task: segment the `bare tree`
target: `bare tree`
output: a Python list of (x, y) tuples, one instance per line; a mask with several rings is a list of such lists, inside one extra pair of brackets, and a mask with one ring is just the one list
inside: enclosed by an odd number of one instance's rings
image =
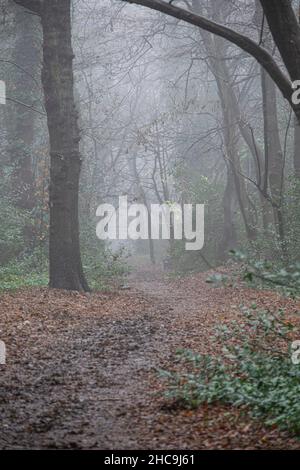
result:
[[(300, 28), (294, 11), (291, 4), (290, 0), (260, 0), (264, 13), (269, 24), (270, 29), (276, 45), (278, 48), (289, 75), (285, 75), (270, 53), (264, 48), (251, 39), (227, 27), (207, 19), (188, 10), (183, 9), (163, 0), (122, 0), (128, 3), (135, 3), (156, 10), (194, 25), (206, 31), (210, 32), (227, 40), (236, 45), (256, 59), (271, 77), (289, 103), (294, 112), (298, 122), (300, 125), (300, 106), (294, 103), (292, 99), (293, 91), (291, 80), (298, 80), (300, 77)], [(300, 175), (300, 152), (295, 152), (295, 159), (294, 164), (296, 177)]]

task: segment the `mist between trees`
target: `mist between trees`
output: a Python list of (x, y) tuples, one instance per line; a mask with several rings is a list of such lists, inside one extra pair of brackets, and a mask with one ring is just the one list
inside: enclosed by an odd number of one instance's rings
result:
[[(42, 284), (47, 282), (48, 259), (50, 286), (72, 290), (89, 290), (87, 276), (98, 265), (103, 276), (113, 271), (112, 266), (124, 250), (135, 256), (147, 256), (153, 265), (168, 257), (179, 270), (204, 270), (227, 261), (229, 251), (238, 249), (286, 267), (299, 258), (300, 105), (293, 98), (293, 83), (300, 79), (300, 31), (297, 15), (298, 1), (199, 0), (166, 2), (162, 0), (108, 1), (1, 0), (1, 32), (0, 79), (6, 86), (6, 104), (0, 107), (1, 137), (0, 259), (3, 285), (17, 283)], [(151, 204), (205, 204), (205, 248), (191, 256), (185, 249), (185, 241), (172, 238), (167, 242), (144, 240), (110, 244), (96, 238), (96, 209), (101, 203), (116, 204), (120, 195), (127, 195), (129, 201), (150, 208)]]

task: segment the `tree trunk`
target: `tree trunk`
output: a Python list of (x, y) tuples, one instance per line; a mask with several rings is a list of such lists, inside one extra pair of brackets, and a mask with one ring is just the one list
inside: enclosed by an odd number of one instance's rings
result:
[(300, 124), (297, 118), (298, 117), (294, 117), (294, 173), (296, 178), (300, 179)]
[(227, 170), (227, 179), (226, 186), (223, 197), (223, 214), (224, 214), (222, 238), (218, 249), (219, 253), (218, 259), (224, 261), (227, 257), (230, 250), (236, 249), (237, 245), (237, 236), (236, 229), (234, 223), (234, 219), (233, 215), (235, 195), (234, 194), (234, 189), (235, 185), (233, 172), (231, 167), (228, 163), (226, 164)]
[(49, 133), (51, 166), (50, 171), (50, 229), (49, 250), (50, 272), (50, 287), (70, 290), (87, 291), (88, 286), (83, 273), (80, 253), (78, 209), (79, 178), (81, 167), (81, 160), (79, 148), (80, 136), (78, 125), (78, 114), (76, 110), (74, 98), (73, 59), (74, 58), (71, 41), (71, 27), (70, 0), (45, 0), (41, 7), (41, 16), (43, 31), (43, 61), (42, 80), (45, 96), (45, 103)]
[[(16, 103), (11, 103), (9, 107), (8, 119), (8, 152), (12, 169), (11, 178), (11, 187), (12, 197), (16, 206), (22, 209), (32, 210), (35, 206), (34, 187), (34, 180), (32, 162), (32, 148), (34, 140), (34, 130), (35, 116), (34, 112)], [(15, 17), (15, 24), (17, 39), (14, 45), (12, 60), (18, 67), (12, 66), (10, 71), (12, 72), (11, 78), (8, 83), (12, 90), (12, 96), (19, 101), (26, 103), (29, 94), (32, 100), (37, 92), (36, 85), (32, 77), (37, 74), (40, 63), (39, 53), (35, 42), (36, 38), (35, 25), (30, 15), (26, 14), (18, 8), (16, 8)]]
[[(294, 174), (297, 179), (300, 179), (300, 120), (296, 117), (298, 116), (294, 116), (294, 157), (293, 161), (294, 165)], [(300, 4), (298, 1), (298, 24), (300, 24)]]
[(268, 0), (260, 0), (264, 13), (266, 16), (271, 32), (286, 67), (292, 80), (300, 80), (300, 30), (297, 18), (293, 9), (291, 0), (278, 0), (274, 1)]
[[(216, 80), (221, 105), (224, 124), (224, 129), (223, 129), (226, 157), (226, 162), (230, 165), (232, 174), (231, 182), (235, 185), (235, 189), (239, 206), (245, 227), (247, 237), (249, 241), (254, 241), (257, 235), (255, 226), (254, 213), (250, 199), (247, 193), (245, 179), (242, 174), (240, 159), (237, 148), (238, 136), (238, 130), (241, 132), (244, 139), (251, 147), (250, 140), (245, 134), (250, 133), (250, 130), (246, 130), (240, 121), (240, 112), (238, 102), (231, 84), (230, 75), (226, 63), (222, 58), (226, 56), (226, 47), (224, 41), (220, 38), (211, 36), (211, 34), (201, 30), (201, 35), (207, 53), (209, 57), (210, 68)], [(201, 6), (198, 0), (193, 0), (193, 10), (201, 12)], [(224, 217), (228, 217), (228, 208), (226, 204), (226, 215), (224, 212)]]
[[(136, 155), (134, 152), (133, 155), (128, 161), (129, 165), (133, 171), (134, 176), (135, 180), (135, 191), (138, 204), (140, 201), (147, 207), (148, 213), (148, 227), (151, 228), (151, 203), (148, 202), (148, 198), (143, 186), (138, 169), (137, 164), (137, 160)], [(153, 239), (149, 235), (148, 241), (149, 255), (151, 263), (154, 265), (156, 264), (156, 260)]]

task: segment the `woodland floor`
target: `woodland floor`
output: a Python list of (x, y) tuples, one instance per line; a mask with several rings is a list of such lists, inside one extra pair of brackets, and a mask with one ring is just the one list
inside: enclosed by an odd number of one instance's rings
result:
[(157, 368), (171, 368), (177, 348), (187, 348), (206, 353), (213, 352), (212, 329), (218, 324), (228, 322), (240, 316), (239, 304), (249, 305), (254, 302), (262, 306), (284, 306), (291, 314), (300, 308), (294, 301), (280, 298), (277, 293), (252, 290), (242, 286), (216, 288), (205, 282), (207, 274), (195, 275), (182, 279), (171, 280), (161, 272), (147, 271), (131, 276), (127, 282), (130, 289), (107, 293), (82, 294), (44, 289), (28, 289), (0, 295), (0, 338), (5, 341), (7, 348), (7, 365), (0, 367), (0, 449), (43, 449), (47, 448), (96, 449), (300, 449), (300, 441), (274, 428), (267, 428), (259, 422), (243, 416), (234, 408), (220, 405), (204, 406), (194, 411), (176, 409), (168, 406), (163, 394), (163, 385), (157, 378)]

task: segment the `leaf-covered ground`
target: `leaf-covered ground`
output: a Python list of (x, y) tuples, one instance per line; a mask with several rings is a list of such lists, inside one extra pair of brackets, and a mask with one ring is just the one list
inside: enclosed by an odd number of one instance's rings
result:
[(211, 333), (216, 325), (240, 318), (240, 304), (249, 305), (254, 302), (261, 306), (272, 308), (284, 307), (293, 318), (300, 306), (293, 301), (281, 298), (277, 293), (252, 290), (241, 286), (216, 288), (205, 282), (207, 275), (196, 275), (172, 281), (158, 272), (139, 273), (128, 281), (130, 289), (107, 293), (82, 294), (36, 289), (0, 294), (0, 337), (7, 345), (7, 365), (0, 367), (0, 449), (78, 448), (112, 449), (300, 449), (300, 441), (275, 428), (267, 428), (259, 422), (239, 413), (235, 408), (218, 405), (204, 406), (194, 411), (176, 409), (168, 404), (162, 395), (164, 386), (157, 378), (157, 368), (170, 368), (177, 348), (186, 348), (205, 353), (215, 353)]

